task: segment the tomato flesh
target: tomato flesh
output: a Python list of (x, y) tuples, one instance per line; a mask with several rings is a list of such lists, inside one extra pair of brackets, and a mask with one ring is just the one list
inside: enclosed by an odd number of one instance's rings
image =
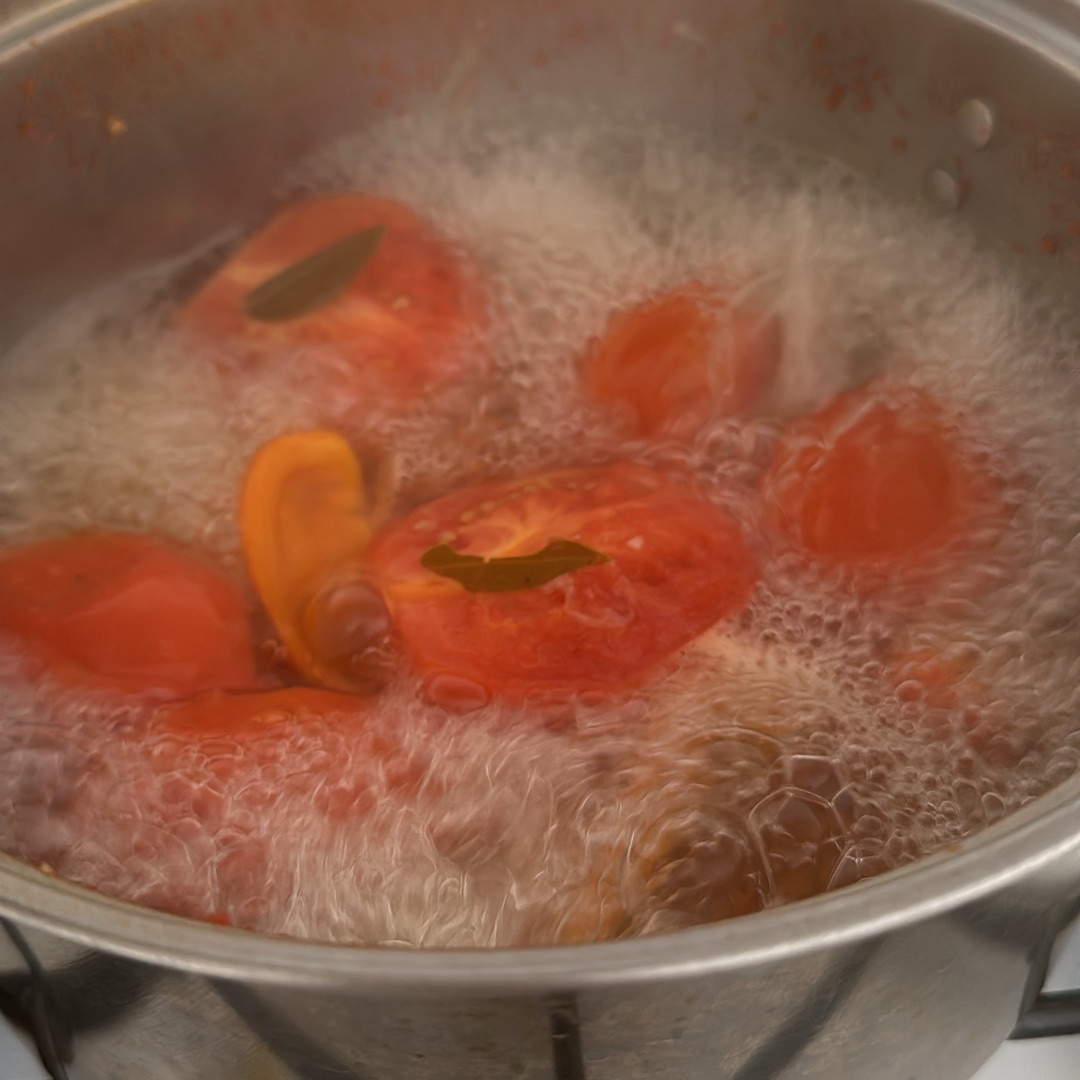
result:
[[(347, 362), (347, 380), (356, 392), (371, 391), (403, 400), (412, 399), (434, 382), (460, 373), (468, 363), (467, 342), (483, 321), (483, 308), (475, 268), (411, 208), (395, 200), (352, 193), (315, 198), (287, 206), (234, 254), (193, 299), (181, 315), (182, 324), (221, 342), (241, 340), (240, 354), (250, 363), (273, 349), (320, 345)], [(338, 298), (297, 318), (281, 322), (259, 321), (248, 316), (244, 307), (247, 294), (280, 272), (356, 232), (377, 226), (385, 230), (375, 253)], [(328, 359), (325, 375), (337, 370), (335, 363)]]
[[(606, 694), (640, 683), (667, 657), (710, 625), (745, 606), (756, 575), (754, 559), (735, 523), (715, 506), (672, 477), (644, 466), (618, 464), (604, 467), (563, 470), (466, 489), (430, 503), (377, 534), (366, 554), (369, 571), (383, 592), (396, 630), (434, 702), (459, 707), (489, 700), (538, 701), (586, 692)], [(496, 557), (532, 554), (554, 539), (573, 540), (605, 555), (611, 561), (573, 571), (536, 588), (500, 593), (469, 593), (463, 586), (423, 568), (420, 559), (427, 549), (447, 539), (458, 553)]]
[(185, 696), (213, 688), (247, 688), (257, 684), (246, 604), (237, 589), (222, 573), (150, 537), (123, 533), (92, 533), (29, 545), (0, 554), (0, 631), (13, 636), (23, 648), (63, 681), (78, 685), (167, 698)]
[(992, 501), (991, 481), (968, 460), (942, 409), (927, 393), (915, 388), (898, 388), (887, 395), (872, 387), (843, 394), (818, 413), (793, 426), (779, 450), (764, 483), (774, 521), (806, 550), (825, 561), (853, 565), (912, 562), (959, 535)]
[(782, 338), (779, 320), (746, 306), (732, 304), (721, 289), (694, 284), (654, 296), (637, 305), (613, 314), (604, 333), (588, 352), (584, 367), (586, 393), (596, 401), (624, 409), (632, 434), (648, 437), (665, 434), (691, 436), (714, 415), (744, 415), (759, 405), (772, 383), (781, 359)]

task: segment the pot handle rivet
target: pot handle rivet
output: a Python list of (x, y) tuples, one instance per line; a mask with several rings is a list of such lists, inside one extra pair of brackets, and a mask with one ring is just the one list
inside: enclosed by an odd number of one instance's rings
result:
[(935, 167), (928, 170), (924, 179), (924, 194), (928, 202), (937, 209), (945, 211), (953, 211), (959, 209), (963, 200), (963, 189), (961, 184), (949, 170), (939, 167)]
[(996, 117), (992, 106), (981, 98), (971, 98), (963, 103), (956, 112), (956, 121), (960, 135), (973, 149), (980, 150), (987, 146), (994, 133)]

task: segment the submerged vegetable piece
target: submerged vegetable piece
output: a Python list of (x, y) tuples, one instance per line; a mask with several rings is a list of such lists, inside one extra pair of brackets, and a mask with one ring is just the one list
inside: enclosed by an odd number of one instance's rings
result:
[[(662, 661), (711, 624), (745, 606), (756, 574), (753, 558), (735, 523), (675, 477), (643, 466), (620, 465), (562, 470), (465, 489), (428, 504), (377, 534), (365, 558), (373, 579), (382, 589), (396, 629), (432, 700), (450, 707), (472, 707), (493, 699), (542, 703), (582, 693), (610, 694), (646, 680)], [(504, 592), (475, 592), (424, 567), (421, 559), (436, 541), (448, 543), (459, 553), (495, 558), (534, 554), (556, 539), (573, 540), (605, 556), (607, 561), (573, 570), (537, 587)]]
[(915, 388), (872, 386), (843, 394), (819, 412), (794, 425), (782, 443), (764, 483), (773, 522), (809, 552), (828, 562), (851, 565), (918, 565), (928, 553), (961, 536), (997, 504), (991, 479), (966, 454), (959, 435), (942, 408), (925, 392)]
[(257, 685), (247, 608), (237, 588), (219, 571), (153, 538), (134, 534), (101, 532), (32, 544), (0, 554), (0, 632), (11, 635), (58, 678), (77, 685), (171, 698), (186, 696), (214, 688), (249, 688)]
[(348, 443), (334, 432), (314, 431), (284, 436), (265, 444), (254, 457), (244, 482), (240, 512), (243, 544), (252, 580), (295, 668), (309, 679), (342, 691), (368, 691), (381, 684), (383, 648), (390, 622), (379, 594), (362, 580), (358, 562), (374, 531), (372, 517), (380, 508), (367, 506), (361, 466)]
[(800, 702), (814, 702), (814, 729), (842, 726), (848, 710), (862, 708), (831, 675), (785, 649), (734, 636), (720, 623), (689, 645), (687, 660), (703, 664), (718, 675), (704, 712), (677, 689), (650, 702), (647, 739), (612, 760), (606, 781), (619, 795), (621, 832), (615, 843), (597, 843), (591, 875), (565, 894), (561, 922), (545, 936), (569, 943), (656, 932), (723, 920), (807, 897), (887, 868), (864, 859), (855, 866), (850, 831), (858, 812), (842, 765), (794, 736)]
[[(181, 321), (198, 332), (222, 340), (243, 341), (239, 354), (251, 362), (271, 350), (299, 346), (327, 346), (327, 373), (337, 367), (330, 354), (346, 359), (357, 390), (388, 394), (403, 401), (414, 398), (433, 382), (458, 375), (469, 360), (468, 338), (483, 323), (483, 305), (475, 268), (411, 208), (394, 200), (352, 193), (314, 198), (285, 207), (225, 263), (182, 312)], [(336, 260), (341, 281), (326, 282), (326, 301), (314, 306), (296, 305), (304, 312), (292, 318), (258, 319), (249, 314), (249, 299), (276, 276), (350, 238), (381, 227), (373, 253), (356, 274), (348, 274), (349, 260)]]
[(179, 703), (163, 706), (155, 715), (155, 725), (171, 732), (198, 737), (233, 737), (242, 739), (263, 734), (276, 726), (301, 722), (314, 716), (354, 713), (362, 703), (355, 696), (309, 687), (292, 687), (274, 690), (246, 693), (209, 692)]
[(782, 328), (779, 319), (734, 302), (720, 289), (694, 284), (651, 297), (636, 306), (615, 313), (584, 361), (585, 387), (590, 398), (625, 409), (632, 434), (648, 437), (663, 434), (687, 437), (696, 433), (712, 416), (743, 415), (760, 405), (772, 383), (781, 360)]

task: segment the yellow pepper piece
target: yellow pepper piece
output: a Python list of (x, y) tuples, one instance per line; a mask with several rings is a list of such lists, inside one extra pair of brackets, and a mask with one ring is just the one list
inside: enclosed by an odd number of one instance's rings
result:
[(342, 663), (343, 653), (328, 656), (327, 635), (319, 626), (319, 613), (334, 586), (347, 587), (359, 580), (359, 558), (374, 532), (373, 515), (383, 511), (367, 507), (362, 467), (346, 440), (332, 432), (319, 430), (282, 436), (262, 446), (251, 461), (241, 495), (240, 520), (243, 545), (251, 579), (296, 669), (307, 678), (332, 689), (347, 691), (371, 689), (366, 680)]

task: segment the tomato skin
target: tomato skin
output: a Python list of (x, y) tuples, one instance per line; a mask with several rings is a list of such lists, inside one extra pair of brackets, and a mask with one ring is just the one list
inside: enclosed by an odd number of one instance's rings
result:
[[(633, 463), (570, 469), (467, 488), (430, 503), (377, 534), (365, 557), (373, 581), (381, 588), (397, 632), (432, 701), (454, 709), (494, 699), (512, 702), (544, 702), (584, 693), (607, 695), (639, 683), (670, 655), (704, 629), (745, 605), (756, 576), (754, 560), (736, 525), (717, 508), (668, 475)], [(577, 541), (609, 557), (609, 562), (573, 571), (537, 588), (501, 593), (474, 593), (423, 568), (419, 559), (428, 548), (447, 539), (456, 551), (488, 557), (534, 553), (556, 538)]]
[[(354, 194), (322, 196), (286, 206), (262, 230), (246, 241), (182, 311), (179, 322), (200, 334), (224, 342), (243, 342), (239, 353), (248, 363), (255, 362), (272, 350), (300, 346), (324, 346), (346, 360), (353, 389), (381, 393), (400, 400), (412, 400), (435, 381), (457, 376), (471, 359), (465, 352), (469, 337), (483, 324), (484, 314), (476, 269), (413, 210), (397, 200)], [(286, 322), (263, 322), (250, 318), (243, 307), (247, 293), (276, 274), (353, 233), (380, 225), (386, 230), (373, 256), (340, 297), (300, 317)], [(336, 366), (328, 358), (327, 373)]]
[(782, 331), (779, 320), (743, 305), (735, 305), (720, 288), (694, 283), (655, 296), (612, 315), (602, 336), (591, 347), (584, 361), (585, 390), (592, 399), (625, 409), (631, 434), (650, 438), (662, 434), (690, 437), (714, 415), (744, 415), (759, 405), (771, 386), (781, 361)]
[(883, 388), (873, 385), (842, 394), (819, 412), (791, 426), (764, 480), (768, 516), (772, 524), (817, 558), (836, 564), (864, 568), (916, 568), (938, 549), (962, 535), (997, 505), (993, 482), (970, 461), (944, 411), (925, 391), (910, 387)]
[(257, 685), (247, 607), (236, 587), (217, 570), (153, 538), (134, 534), (105, 532), (82, 534), (16, 548), (0, 555), (0, 631), (13, 636), (36, 659), (60, 679), (71, 684), (167, 699), (186, 696), (217, 687), (245, 688)]

